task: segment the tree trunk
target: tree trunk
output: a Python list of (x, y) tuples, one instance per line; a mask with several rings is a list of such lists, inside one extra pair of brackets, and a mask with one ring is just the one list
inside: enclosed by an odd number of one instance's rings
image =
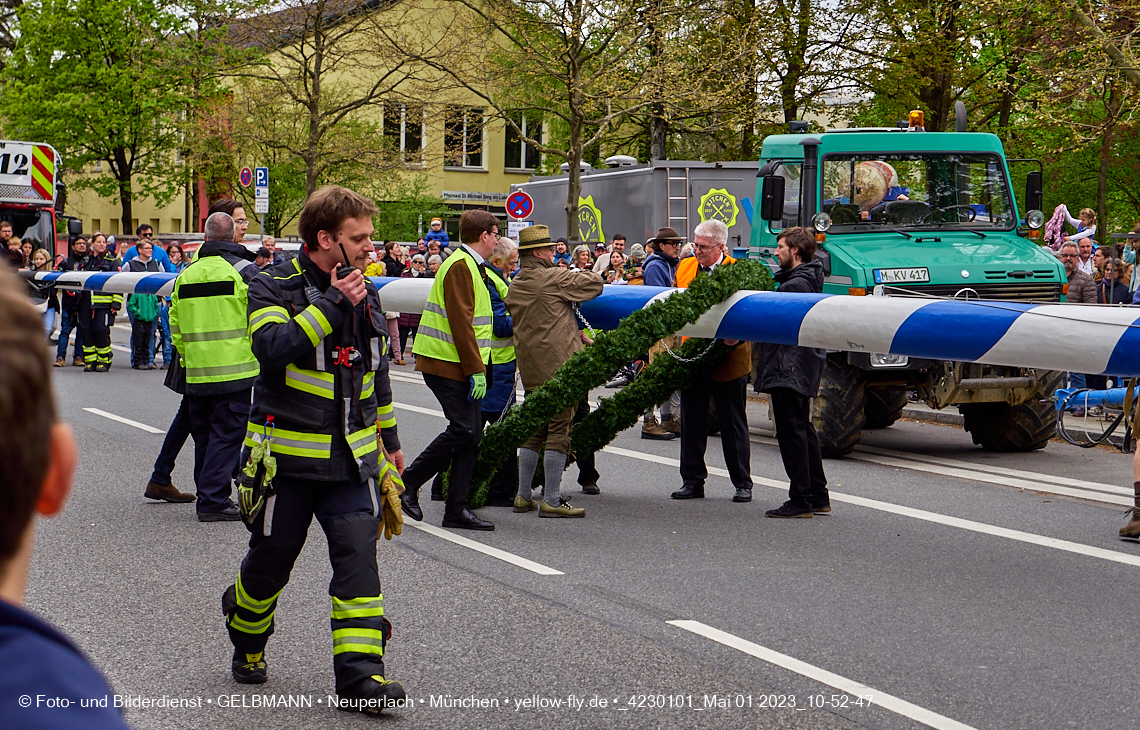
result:
[(185, 232), (197, 232), (198, 225), (197, 224), (200, 217), (200, 206), (197, 194), (197, 186), (198, 172), (196, 168), (189, 169), (185, 189)]
[(306, 172), (306, 198), (316, 190), (318, 181), (317, 163), (319, 155), (319, 146), (321, 134), (321, 87), (323, 64), (323, 24), (318, 16), (313, 33), (313, 44), (314, 48), (308, 109), (309, 113), (307, 147), (305, 156)]
[(121, 148), (114, 150), (114, 157), (113, 172), (118, 184), (118, 189), (121, 208), (121, 227), (122, 235), (133, 234), (133, 194), (132, 189), (133, 165), (127, 156), (128, 150)]
[(655, 101), (650, 107), (650, 162), (668, 159), (667, 142), (668, 124), (664, 117), (664, 104)]
[(578, 203), (581, 189), (581, 171), (580, 167), (582, 148), (582, 119), (579, 114), (572, 112), (571, 117), (569, 154), (568, 185), (567, 201), (565, 209), (567, 214), (567, 241), (574, 241), (579, 239)]
[(1109, 222), (1107, 218), (1107, 183), (1109, 162), (1111, 154), (1115, 120), (1119, 105), (1117, 86), (1112, 84), (1106, 109), (1106, 125), (1102, 135), (1097, 183), (1097, 232), (1101, 245), (1111, 245), (1111, 239), (1109, 233)]

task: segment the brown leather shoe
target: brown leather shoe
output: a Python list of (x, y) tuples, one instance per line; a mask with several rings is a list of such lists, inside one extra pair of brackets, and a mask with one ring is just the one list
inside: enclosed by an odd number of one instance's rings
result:
[(1121, 537), (1134, 538), (1140, 537), (1140, 508), (1135, 508), (1128, 511), (1126, 514), (1131, 514), (1131, 521), (1124, 527), (1120, 528), (1119, 533)]
[(149, 481), (144, 494), (145, 497), (151, 499), (177, 503), (191, 502), (195, 501), (196, 496), (192, 494), (183, 493), (179, 491), (171, 485), (164, 485), (153, 481)]
[(396, 366), (397, 365), (402, 366), (406, 365), (406, 361), (401, 358), (397, 358), (395, 361)]
[(65, 367), (65, 359), (61, 357), (57, 357), (53, 365), (55, 367)]
[(676, 436), (671, 432), (663, 428), (657, 421), (656, 417), (651, 417), (653, 420), (644, 420), (642, 425), (641, 438), (653, 440), (673, 440)]
[(72, 366), (83, 367), (87, 367), (83, 357), (77, 356), (72, 360)]
[(662, 429), (671, 433), (678, 437), (680, 436), (681, 432), (679, 419), (676, 415), (672, 415), (668, 418), (662, 418), (660, 424)]

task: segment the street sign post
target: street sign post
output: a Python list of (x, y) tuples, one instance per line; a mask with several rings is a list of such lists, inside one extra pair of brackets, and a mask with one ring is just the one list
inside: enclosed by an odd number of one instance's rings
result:
[(264, 241), (265, 233), (265, 214), (267, 214), (269, 209), (269, 172), (267, 167), (258, 167), (254, 169), (255, 197), (255, 213), (260, 216), (260, 240)]
[(534, 209), (534, 202), (530, 195), (523, 191), (517, 191), (509, 195), (505, 203), (505, 207), (508, 214), (512, 218), (520, 220), (529, 217), (532, 213)]

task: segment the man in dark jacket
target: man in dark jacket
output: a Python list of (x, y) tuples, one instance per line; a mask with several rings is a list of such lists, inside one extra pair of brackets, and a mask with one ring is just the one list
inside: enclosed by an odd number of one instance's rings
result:
[[(789, 498), (781, 507), (766, 511), (766, 516), (777, 518), (811, 518), (814, 514), (831, 512), (819, 442), (810, 415), (811, 400), (818, 392), (826, 355), (821, 349), (786, 345), (761, 344), (760, 349), (760, 371), (755, 390), (769, 393), (782, 460), (790, 481)], [(822, 264), (812, 259), (816, 249), (815, 233), (803, 227), (785, 229), (779, 234), (776, 255), (781, 267), (775, 278), (780, 293), (821, 293), (824, 276)]]

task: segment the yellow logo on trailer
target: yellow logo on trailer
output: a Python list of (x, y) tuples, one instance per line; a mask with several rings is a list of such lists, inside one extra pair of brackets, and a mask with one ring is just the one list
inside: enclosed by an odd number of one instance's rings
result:
[(701, 199), (698, 211), (702, 222), (714, 219), (722, 221), (730, 228), (735, 224), (739, 209), (736, 198), (725, 189), (710, 189)]
[(602, 226), (602, 213), (595, 205), (591, 195), (584, 199), (580, 197), (578, 202), (579, 234), (579, 240), (583, 242), (606, 242)]

